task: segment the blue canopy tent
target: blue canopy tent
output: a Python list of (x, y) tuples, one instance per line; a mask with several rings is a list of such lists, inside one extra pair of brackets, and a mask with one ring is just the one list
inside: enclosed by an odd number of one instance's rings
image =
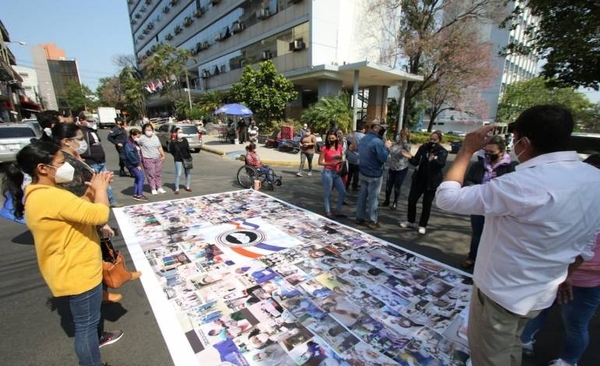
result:
[(250, 117), (254, 114), (250, 109), (245, 106), (240, 104), (233, 103), (231, 104), (227, 104), (222, 106), (214, 112), (215, 115), (222, 114), (230, 115), (234, 116), (243, 117)]

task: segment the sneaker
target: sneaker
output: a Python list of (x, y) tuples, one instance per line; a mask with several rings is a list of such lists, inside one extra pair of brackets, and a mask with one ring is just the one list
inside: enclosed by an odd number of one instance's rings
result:
[(418, 231), (418, 233), (422, 235), (426, 234), (426, 228), (421, 226), (419, 226)]
[(123, 205), (119, 203), (114, 202), (116, 203), (110, 204), (111, 209), (112, 208), (118, 208), (123, 207)]
[(535, 341), (533, 340), (528, 341), (530, 342), (523, 343), (522, 341), (522, 354), (526, 356), (534, 356), (534, 349), (533, 345)]
[(174, 193), (176, 195), (180, 194), (179, 193), (179, 190), (175, 190)]
[(577, 364), (573, 364), (573, 365), (559, 358), (559, 359), (554, 360), (549, 363), (548, 362), (548, 366), (577, 366)]
[(166, 190), (162, 189), (164, 188), (160, 188), (156, 191), (159, 193), (163, 194), (167, 193)]
[(403, 221), (399, 223), (399, 226), (402, 228), (414, 228), (415, 226), (415, 224), (407, 221)]
[(356, 219), (355, 222), (355, 224), (360, 225), (365, 225), (365, 223), (366, 223), (364, 219)]
[(307, 174), (307, 176), (312, 176), (312, 172), (310, 170)]
[(297, 172), (296, 176), (298, 177), (302, 177), (303, 175), (301, 172)]
[(144, 195), (139, 195), (138, 197), (140, 201), (148, 201), (148, 198)]
[(380, 223), (376, 222), (368, 222), (366, 226), (371, 229), (378, 229), (382, 227), (382, 225)]
[(191, 192), (192, 191), (191, 187), (186, 187), (185, 189), (187, 192)]
[(141, 196), (138, 195), (134, 195), (131, 197), (135, 200), (139, 201), (143, 201), (143, 198), (142, 200)]
[(104, 332), (103, 333), (99, 342), (99, 347), (102, 348), (102, 347), (116, 343), (117, 341), (121, 339), (124, 333), (123, 332), (119, 330), (114, 330), (116, 331)]
[(153, 189), (152, 188), (151, 194), (153, 195), (157, 195), (158, 194), (157, 190)]

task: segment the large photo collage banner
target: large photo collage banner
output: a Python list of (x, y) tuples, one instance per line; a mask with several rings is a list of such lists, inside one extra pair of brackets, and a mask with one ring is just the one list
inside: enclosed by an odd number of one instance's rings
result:
[(137, 268), (143, 270), (142, 283), (173, 359), (176, 365), (224, 365), (410, 365), (466, 365), (469, 357), (466, 336), (466, 322), (472, 279), (465, 274), (365, 233), (253, 190), (238, 191), (124, 207), (114, 210), (126, 243)]

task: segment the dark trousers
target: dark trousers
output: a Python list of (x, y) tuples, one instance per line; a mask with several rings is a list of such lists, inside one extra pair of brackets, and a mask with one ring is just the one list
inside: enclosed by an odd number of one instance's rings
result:
[(120, 147), (115, 145), (116, 150), (119, 156), (119, 162), (120, 172), (124, 172), (125, 170), (124, 155), (124, 151), (123, 147)]
[(346, 183), (346, 190), (348, 190), (351, 184), (353, 190), (357, 190), (358, 189), (359, 177), (359, 165), (350, 163), (348, 165), (348, 171)]
[(427, 183), (413, 180), (410, 190), (408, 200), (407, 222), (414, 223), (416, 219), (416, 206), (419, 199), (423, 194), (422, 209), (421, 216), (419, 222), (419, 226), (426, 227), (430, 216), (432, 204), (435, 196), (435, 190), (427, 190)]
[(477, 253), (480, 241), (484, 226), (485, 217), (480, 215), (471, 215), (470, 217), (471, 223), (472, 233), (470, 245), (470, 251), (468, 257), (474, 261), (476, 260)]
[(401, 187), (406, 176), (408, 172), (408, 168), (401, 170), (395, 170), (389, 169), (388, 172), (386, 183), (385, 201), (389, 203), (390, 199), (392, 190), (393, 188), (394, 194), (394, 198), (393, 202), (397, 203), (399, 196), (400, 198), (400, 193)]

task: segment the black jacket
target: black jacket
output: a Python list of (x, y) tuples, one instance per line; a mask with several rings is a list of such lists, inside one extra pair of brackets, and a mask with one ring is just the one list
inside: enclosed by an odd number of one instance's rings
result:
[(119, 142), (120, 143), (124, 145), (127, 140), (128, 136), (126, 131), (117, 126), (116, 126), (112, 128), (107, 137), (107, 140), (116, 146)]
[[(428, 191), (436, 190), (443, 180), (443, 175), (442, 170), (446, 163), (448, 151), (438, 143), (434, 148), (429, 141), (421, 146), (413, 158), (409, 159), (409, 163), (417, 167), (412, 176), (412, 184), (425, 184)], [(430, 162), (429, 158), (432, 153), (437, 158)]]
[(169, 142), (169, 151), (173, 156), (175, 161), (182, 161), (185, 159), (192, 159), (191, 155), (188, 140), (184, 137), (181, 142), (176, 139)]
[[(482, 159), (481, 161), (473, 162), (469, 168), (465, 176), (464, 182), (464, 186), (472, 185), (477, 184), (481, 184), (485, 173), (484, 162)], [(500, 176), (507, 173), (514, 172), (515, 168), (518, 163), (514, 161), (510, 162), (510, 163), (498, 166), (496, 169), (496, 177)]]
[(88, 165), (95, 164), (100, 164), (105, 163), (105, 152), (101, 143), (101, 140), (96, 131), (96, 130), (89, 128), (85, 126), (80, 126), (84, 134), (84, 138), (88, 145), (88, 149), (84, 153), (80, 155), (85, 161)]

